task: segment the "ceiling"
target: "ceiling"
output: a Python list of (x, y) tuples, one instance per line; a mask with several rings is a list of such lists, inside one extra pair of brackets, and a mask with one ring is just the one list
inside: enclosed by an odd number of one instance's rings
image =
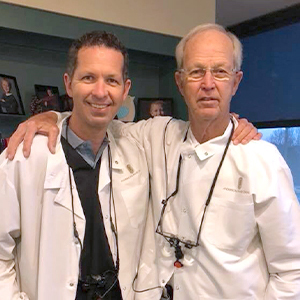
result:
[(220, 24), (226, 27), (238, 24), (251, 19), (262, 16), (266, 14), (280, 10), (296, 4), (300, 4), (300, 0), (216, 0), (216, 23)]

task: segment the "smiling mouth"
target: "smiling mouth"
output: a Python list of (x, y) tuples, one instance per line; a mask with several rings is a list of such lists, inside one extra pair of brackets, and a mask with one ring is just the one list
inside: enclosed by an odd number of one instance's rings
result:
[(108, 107), (110, 105), (106, 104), (98, 104), (90, 103), (90, 105), (94, 108), (99, 109), (103, 109)]

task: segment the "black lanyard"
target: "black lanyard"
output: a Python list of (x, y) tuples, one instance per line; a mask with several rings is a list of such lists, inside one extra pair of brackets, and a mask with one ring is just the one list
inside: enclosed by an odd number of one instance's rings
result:
[[(167, 198), (161, 201), (163, 206), (161, 210), (160, 218), (157, 226), (156, 233), (161, 235), (169, 242), (170, 246), (174, 248), (176, 261), (174, 262), (174, 266), (178, 268), (182, 267), (184, 265), (180, 261), (184, 256), (180, 244), (184, 245), (188, 249), (199, 246), (199, 242), (201, 231), (203, 227), (203, 224), (207, 208), (209, 206), (216, 184), (220, 171), (227, 153), (235, 128), (234, 123), (232, 119), (230, 119), (232, 125), (232, 129), (224, 150), (223, 154), (216, 172), (213, 179), (207, 199), (206, 199), (203, 213), (199, 227), (196, 242), (186, 241), (180, 239), (173, 234), (167, 234), (163, 232), (163, 216), (167, 205), (170, 198), (175, 196), (178, 192), (179, 188), (179, 183), (182, 158), (181, 154), (180, 154), (177, 171), (176, 180), (176, 186), (174, 192), (170, 194)], [(167, 171), (167, 160), (165, 154), (165, 159), (166, 173)], [(187, 136), (188, 128), (184, 140), (185, 141)], [(168, 122), (165, 129), (166, 134), (166, 129), (170, 122)]]
[[(99, 296), (102, 300), (114, 287), (118, 283), (119, 265), (119, 256), (118, 239), (116, 217), (116, 213), (112, 185), (112, 162), (110, 146), (108, 143), (109, 170), (110, 182), (109, 212), (110, 214), (110, 221), (111, 229), (115, 237), (117, 254), (117, 257), (114, 270), (106, 270), (103, 274), (94, 276), (93, 274), (89, 275), (85, 278), (82, 278), (81, 273), (82, 268), (80, 263), (79, 270), (79, 282), (82, 286), (82, 290), (86, 290), (87, 292), (90, 290), (94, 290), (97, 296)], [(80, 245), (81, 252), (82, 254), (83, 246), (78, 233), (75, 220), (74, 205), (74, 199), (72, 190), (71, 173), (71, 168), (68, 163), (69, 181), (71, 194), (73, 226), (73, 232), (74, 236), (78, 241)], [(68, 142), (68, 132), (69, 120), (68, 118), (66, 129), (66, 142)], [(113, 223), (112, 216), (112, 205), (114, 210), (114, 221)], [(106, 289), (102, 292), (104, 287)]]

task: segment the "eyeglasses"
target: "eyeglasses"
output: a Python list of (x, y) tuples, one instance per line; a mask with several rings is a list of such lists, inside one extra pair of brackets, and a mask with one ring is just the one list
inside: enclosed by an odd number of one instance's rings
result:
[[(174, 191), (170, 196), (163, 200), (161, 202), (163, 206), (161, 212), (159, 221), (156, 229), (156, 233), (159, 234), (165, 238), (175, 250), (181, 252), (180, 246), (179, 245), (180, 243), (189, 249), (199, 246), (199, 239), (204, 219), (206, 211), (206, 206), (208, 205), (205, 205), (204, 209), (200, 223), (199, 229), (195, 241), (187, 240), (184, 239), (174, 235), (175, 234), (165, 232), (163, 228), (163, 223), (165, 211), (170, 198), (172, 198), (177, 195), (179, 188), (179, 180), (182, 161), (182, 157), (180, 154), (178, 165), (176, 180), (176, 187)], [(178, 259), (177, 254), (176, 257)]]
[(185, 74), (189, 80), (194, 81), (199, 81), (203, 79), (206, 74), (207, 71), (210, 71), (211, 74), (215, 80), (220, 81), (228, 81), (235, 72), (236, 74), (237, 70), (235, 69), (227, 70), (226, 68), (220, 67), (216, 67), (212, 68), (195, 68), (191, 70), (187, 71), (189, 70), (180, 69), (179, 72)]
[(181, 245), (188, 249), (191, 249), (199, 246), (199, 240), (202, 228), (207, 207), (210, 201), (210, 197), (206, 202), (200, 223), (198, 232), (195, 241), (187, 240), (178, 237), (171, 233), (164, 232), (163, 227), (163, 220), (164, 215), (169, 199), (177, 195), (179, 188), (179, 181), (181, 165), (182, 160), (182, 156), (180, 154), (178, 165), (176, 183), (176, 187), (173, 193), (168, 197), (161, 202), (163, 206), (161, 212), (160, 218), (156, 229), (156, 233), (162, 236), (170, 245), (170, 246), (174, 248), (175, 252), (175, 257), (176, 259), (174, 263), (174, 267), (181, 268), (183, 265), (180, 260), (184, 257), (184, 253), (182, 250)]

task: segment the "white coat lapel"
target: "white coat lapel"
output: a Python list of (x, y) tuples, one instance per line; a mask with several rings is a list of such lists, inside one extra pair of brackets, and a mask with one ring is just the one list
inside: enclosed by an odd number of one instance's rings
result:
[(108, 148), (108, 147), (106, 147), (103, 153), (101, 163), (101, 167), (99, 179), (99, 185), (98, 190), (99, 192), (104, 189), (104, 187), (110, 183), (109, 166), (109, 161), (111, 158), (111, 166), (113, 170), (119, 170), (121, 171), (123, 169), (124, 165), (123, 161), (119, 155), (116, 150), (116, 146), (115, 141), (111, 133), (111, 132), (108, 131), (109, 146), (110, 147), (111, 157), (109, 157)]
[[(49, 189), (58, 190), (58, 191), (53, 201), (64, 207), (72, 212), (72, 201), (70, 187), (68, 166), (65, 157), (61, 144), (59, 144), (54, 155), (49, 153), (48, 158), (48, 162), (45, 181), (44, 186), (45, 189)], [(72, 190), (73, 192), (74, 208), (74, 212), (80, 219), (85, 219), (81, 204), (76, 187), (74, 180), (73, 174), (71, 169)]]

